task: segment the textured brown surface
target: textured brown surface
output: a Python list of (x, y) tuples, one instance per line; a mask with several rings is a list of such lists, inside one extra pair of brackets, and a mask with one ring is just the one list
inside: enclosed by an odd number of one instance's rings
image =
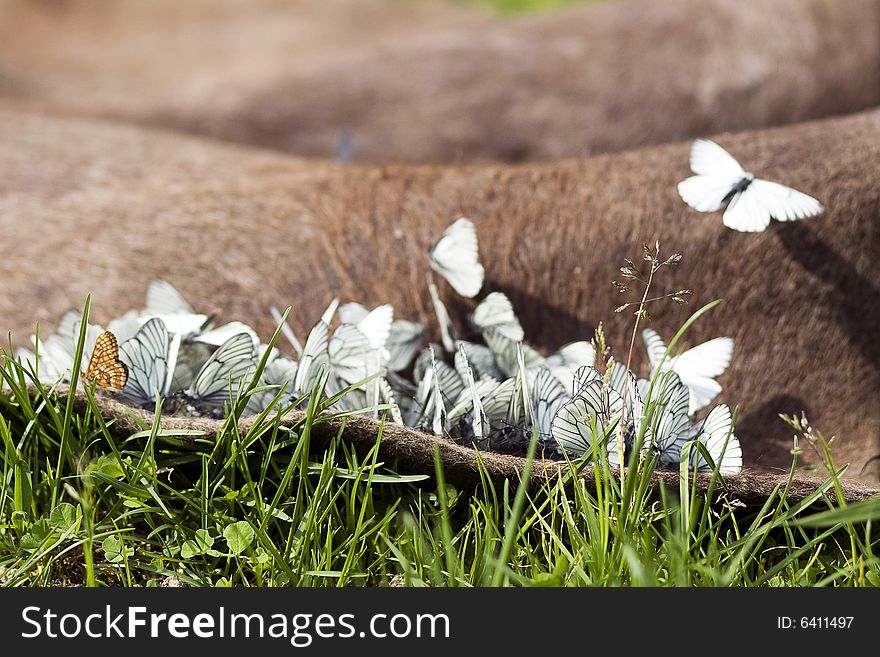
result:
[(727, 130), (764, 127), (859, 110), (880, 103), (880, 2), (874, 0), (645, 0), (597, 3), (545, 13), (499, 16), (445, 2), (385, 0), (72, 0), (68, 2), (0, 0), (0, 94), (39, 106), (166, 127), (313, 156), (334, 157), (343, 132), (351, 133), (356, 158), (366, 161), (447, 162), (548, 159), (610, 151)]
[[(482, 480), (479, 469), (480, 462), (496, 487), (507, 481), (516, 486), (526, 465), (526, 459), (467, 448), (445, 439), (440, 439), (391, 423), (380, 426), (377, 421), (358, 415), (345, 421), (331, 420), (315, 423), (310, 436), (310, 448), (313, 453), (321, 453), (342, 432), (343, 439), (363, 458), (374, 449), (380, 428), (382, 435), (377, 458), (388, 467), (401, 474), (420, 474), (435, 478), (435, 443), (443, 466), (445, 480), (460, 489), (471, 490), (480, 486)], [(724, 494), (728, 501), (738, 500), (747, 506), (759, 507), (772, 495), (783, 490), (790, 504), (800, 502), (826, 484), (826, 477), (801, 473), (789, 483), (787, 475), (747, 470), (737, 475), (725, 477), (722, 484), (716, 482), (713, 489), (716, 495)], [(97, 399), (105, 419), (113, 421), (109, 431), (124, 439), (142, 428), (132, 420), (132, 414), (149, 426), (153, 415), (128, 407), (100, 393)], [(205, 432), (199, 439), (213, 440), (224, 424), (219, 420), (164, 417), (160, 422), (163, 429), (185, 429)], [(530, 481), (532, 487), (540, 487), (546, 480), (565, 473), (568, 467), (566, 463), (557, 461), (538, 461), (534, 465)], [(857, 502), (880, 494), (880, 487), (847, 481), (841, 485), (847, 502)], [(661, 485), (673, 492), (679, 491), (679, 475), (672, 471), (656, 471), (651, 480), (656, 495)], [(281, 419), (282, 426), (294, 427), (301, 421), (304, 413), (293, 412)], [(696, 480), (697, 491), (705, 492), (710, 482), (709, 475), (699, 475)], [(581, 477), (591, 486), (595, 483), (593, 468), (582, 469)], [(82, 393), (77, 393), (75, 408), (84, 411), (88, 402)], [(254, 423), (245, 417), (238, 425), (242, 436)], [(828, 497), (834, 499), (833, 490)]]
[(815, 427), (837, 437), (834, 456), (856, 476), (869, 459), (880, 452), (880, 267), (880, 190), (876, 182), (880, 154), (880, 112), (717, 138), (752, 171), (817, 196), (829, 208), (824, 216), (751, 235), (725, 230), (718, 216), (691, 212), (676, 195), (675, 183), (688, 174), (686, 143), (545, 165), (452, 167), (340, 167), (138, 129), (0, 109), (0, 319), (22, 345), (38, 319), (48, 331), (63, 311), (93, 292), (95, 320), (102, 322), (142, 303), (147, 279), (167, 277), (201, 310), (221, 309), (224, 318), (253, 322), (266, 339), (273, 328), (267, 307), (293, 305), (292, 324), (302, 338), (333, 295), (370, 304), (391, 302), (400, 316), (433, 321), (424, 285), (427, 247), (458, 214), (475, 218), (487, 274), (487, 289), (508, 292), (522, 316), (528, 338), (544, 349), (589, 336), (598, 321), (605, 320), (611, 346), (621, 355), (628, 318), (611, 312), (621, 302), (609, 284), (623, 258), (638, 256), (640, 242), (661, 239), (667, 252), (683, 251), (684, 264), (659, 282), (665, 289), (695, 288), (691, 308), (657, 306), (654, 326), (668, 338), (695, 307), (718, 297), (726, 301), (691, 330), (690, 344), (729, 333), (737, 343), (731, 370), (721, 378), (724, 400), (743, 409), (738, 428), (748, 465), (786, 470), (790, 461), (791, 431), (776, 415), (806, 410)]

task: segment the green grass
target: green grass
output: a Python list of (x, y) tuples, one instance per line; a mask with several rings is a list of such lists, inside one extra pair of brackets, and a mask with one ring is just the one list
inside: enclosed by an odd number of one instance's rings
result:
[[(871, 520), (880, 518), (877, 501), (848, 506), (838, 499), (834, 479), (807, 501), (789, 507), (781, 489), (761, 508), (743, 508), (723, 496), (721, 479), (707, 498), (697, 494), (686, 476), (678, 490), (663, 490), (660, 499), (652, 499), (647, 484), (650, 464), (634, 462), (623, 482), (603, 465), (573, 464), (596, 469), (599, 485), (594, 491), (573, 475), (529, 491), (515, 483), (495, 488), (486, 476), (474, 490), (456, 490), (445, 484), (439, 462), (434, 480), (396, 475), (378, 461), (376, 449), (358, 459), (340, 436), (324, 454), (309, 455), (311, 429), (326, 419), (314, 394), (303, 420), (290, 429), (280, 426), (277, 406), (243, 436), (229, 420), (215, 442), (184, 446), (159, 430), (157, 421), (124, 440), (116, 440), (93, 401), (83, 413), (75, 413), (4, 354), (4, 391), (0, 396), (0, 431), (3, 486), (0, 492), (0, 581), (5, 586), (62, 585), (154, 586), (175, 573), (186, 585), (281, 586), (472, 586), (476, 585), (725, 586), (859, 586), (880, 584), (880, 562), (875, 554), (878, 537)], [(820, 514), (806, 508), (811, 501), (830, 510)]]

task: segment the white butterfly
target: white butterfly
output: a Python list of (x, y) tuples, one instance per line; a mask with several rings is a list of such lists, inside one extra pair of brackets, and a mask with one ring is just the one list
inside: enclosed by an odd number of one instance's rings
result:
[[(469, 398), (469, 406), (471, 410), (471, 419), (472, 433), (475, 439), (479, 440), (488, 436), (490, 430), (489, 421), (482, 404), (481, 396), (476, 387), (475, 382), (471, 368), (467, 364), (466, 356), (461, 346), (458, 352), (465, 359), (465, 381)], [(452, 416), (448, 419), (452, 422), (456, 420)]]
[[(76, 349), (82, 322), (82, 313), (77, 310), (70, 310), (62, 314), (55, 333), (37, 342), (36, 336), (32, 336), (32, 340), (37, 347), (38, 355), (39, 377), (42, 382), (55, 383), (60, 381), (69, 382), (72, 373)], [(104, 330), (100, 325), (88, 324), (86, 330), (85, 341), (82, 356), (80, 370), (84, 371), (95, 346), (98, 337)]]
[(328, 350), (329, 361), (335, 375), (347, 383), (352, 384), (362, 380), (376, 371), (369, 371), (372, 364), (378, 365), (378, 358), (373, 356), (376, 350), (371, 344), (367, 336), (356, 326), (352, 324), (340, 324), (329, 341)]
[(154, 317), (158, 317), (162, 319), (169, 333), (182, 335), (186, 339), (199, 334), (208, 321), (208, 315), (196, 313), (194, 309), (173, 285), (164, 280), (154, 279), (148, 283), (145, 306), (140, 317), (145, 321)]
[(230, 338), (217, 349), (199, 370), (190, 386), (184, 392), (184, 396), (197, 406), (214, 407), (222, 406), (226, 401), (234, 401), (241, 389), (248, 384), (256, 368), (255, 355), (255, 347), (252, 337), (246, 333), (241, 333)]
[[(741, 445), (733, 433), (733, 424), (731, 412), (727, 405), (723, 404), (713, 408), (703, 422), (695, 427), (692, 437), (703, 443), (721, 474), (736, 474), (741, 471), (743, 462)], [(695, 449), (691, 450), (691, 467), (701, 472), (711, 472), (712, 468), (703, 456)]]
[(591, 342), (581, 341), (576, 341), (563, 346), (556, 352), (546, 358), (546, 364), (566, 389), (572, 389), (574, 373), (583, 366), (593, 366), (595, 362), (595, 350)]
[(597, 454), (608, 453), (623, 409), (623, 400), (614, 388), (606, 385), (600, 377), (588, 380), (571, 399), (562, 405), (553, 420), (551, 429), (552, 435), (560, 449), (576, 457), (592, 453), (595, 448)]
[[(462, 340), (458, 340), (456, 345), (464, 350), (467, 360), (473, 371), (476, 379), (491, 378), (499, 380), (504, 377), (495, 365), (495, 359), (490, 349), (484, 345)], [(459, 370), (460, 376), (463, 372)], [(456, 361), (460, 360), (457, 356)]]
[(169, 334), (162, 319), (154, 318), (145, 323), (132, 337), (121, 344), (119, 350), (119, 358), (128, 368), (128, 376), (121, 393), (139, 405), (149, 408), (154, 407), (157, 396), (164, 397), (169, 393), (181, 340), (180, 334), (175, 335), (173, 340), (169, 340)]
[(771, 217), (781, 221), (791, 221), (819, 215), (824, 207), (814, 198), (786, 186), (758, 178), (743, 169), (737, 160), (716, 143), (702, 138), (693, 143), (690, 155), (690, 165), (695, 175), (684, 180), (678, 184), (678, 191), (682, 199), (692, 208), (701, 212), (715, 212), (727, 205), (723, 215), (724, 225), (735, 230), (750, 232), (762, 231), (769, 225)]
[(484, 340), (494, 357), (497, 368), (504, 376), (509, 377), (516, 376), (518, 369), (518, 351), (522, 351), (526, 369), (528, 370), (545, 365), (545, 360), (541, 354), (527, 344), (515, 342), (502, 334), (494, 327), (489, 327), (483, 333)]
[(389, 337), (393, 321), (393, 306), (386, 304), (369, 311), (359, 303), (348, 303), (339, 307), (338, 311), (340, 320), (344, 324), (353, 324), (366, 336), (374, 349), (384, 347)]
[(560, 409), (570, 398), (564, 387), (548, 368), (542, 367), (538, 368), (532, 382), (529, 382), (529, 375), (525, 372), (524, 361), (520, 376), (524, 376), (526, 380), (524, 389), (530, 391), (530, 414), (533, 423), (537, 425), (540, 439), (546, 442), (553, 434), (553, 421)]
[(455, 353), (456, 333), (445, 304), (440, 300), (438, 291), (435, 284), (429, 279), (428, 284), (429, 291), (437, 318), (441, 333), (441, 339), (444, 349), (449, 353)]
[(253, 393), (250, 397), (245, 412), (256, 415), (266, 409), (275, 397), (279, 394), (279, 390), (283, 391), (281, 399), (285, 401), (285, 394), (288, 399), (294, 393), (293, 386), (297, 368), (297, 362), (280, 355), (273, 358), (266, 363), (259, 381), (259, 386), (272, 386), (269, 389)]
[(430, 251), (431, 267), (445, 278), (460, 296), (474, 298), (482, 288), (485, 272), (479, 261), (477, 233), (473, 222), (469, 219), (461, 217), (445, 230), (442, 236)]
[[(682, 384), (676, 372), (670, 371), (659, 374), (650, 397), (646, 401), (650, 418), (646, 439), (650, 438), (658, 454), (660, 468), (677, 468), (679, 464), (681, 449), (685, 442), (691, 438), (691, 424), (689, 418), (689, 407), (690, 393), (688, 387)], [(642, 385), (643, 394), (647, 395), (649, 386)]]
[(184, 341), (192, 340), (218, 347), (234, 336), (243, 333), (248, 333), (256, 345), (259, 341), (256, 332), (249, 326), (241, 322), (233, 322), (217, 327), (209, 327), (210, 319), (207, 315), (197, 313), (176, 288), (165, 280), (155, 279), (149, 282), (147, 291), (146, 304), (138, 319), (143, 323), (155, 317), (162, 318), (169, 333), (173, 335), (181, 335)]
[(668, 346), (653, 329), (644, 329), (642, 335), (646, 348), (652, 373), (659, 368), (663, 371), (673, 370), (678, 374), (681, 380), (690, 390), (689, 413), (692, 415), (707, 405), (721, 392), (721, 386), (713, 379), (724, 373), (731, 360), (734, 344), (733, 338), (725, 337), (715, 338), (690, 349), (677, 356), (670, 356), (662, 360)]
[(492, 292), (474, 309), (471, 319), (475, 326), (481, 331), (493, 326), (502, 336), (519, 343), (524, 337), (524, 331), (508, 297), (500, 292)]
[[(437, 361), (435, 360), (433, 347), (429, 346), (417, 361), (414, 367), (414, 375), (419, 381), (415, 395), (404, 419), (406, 425), (415, 427), (424, 430), (430, 429), (434, 435), (445, 435), (447, 427), (447, 416), (444, 399), (437, 374)], [(454, 377), (458, 377), (456, 372), (446, 366)], [(420, 361), (424, 362), (423, 366), (419, 369)], [(420, 371), (417, 375), (417, 367)]]
[(309, 394), (312, 390), (320, 374), (325, 380), (325, 387), (330, 385), (331, 390), (327, 390), (328, 394), (333, 394), (331, 379), (329, 352), (329, 331), (327, 323), (321, 320), (311, 329), (297, 366), (297, 370), (294, 382), (294, 395), (298, 397)]
[(385, 346), (388, 351), (388, 360), (386, 365), (389, 371), (398, 372), (405, 369), (409, 366), (418, 350), (423, 338), (424, 330), (421, 324), (407, 320), (399, 319), (392, 322), (389, 334)]

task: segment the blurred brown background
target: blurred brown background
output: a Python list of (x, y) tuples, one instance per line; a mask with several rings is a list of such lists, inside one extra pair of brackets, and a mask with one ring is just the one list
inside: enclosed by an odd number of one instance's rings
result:
[(1, 0), (0, 5), (0, 96), (36, 106), (81, 115), (107, 117), (268, 147), (300, 155), (332, 159), (349, 142), (356, 160), (422, 162), (522, 161), (594, 154), (730, 130), (772, 126), (859, 110), (880, 103), (880, 6), (876, 0), (640, 0), (578, 3), (552, 10), (512, 13), (496, 11), (512, 0), (482, 0), (482, 4), (427, 0)]

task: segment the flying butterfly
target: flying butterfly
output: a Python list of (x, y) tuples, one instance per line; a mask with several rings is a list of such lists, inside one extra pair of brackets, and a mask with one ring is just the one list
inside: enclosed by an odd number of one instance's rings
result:
[(445, 278), (457, 293), (463, 297), (472, 298), (478, 294), (483, 284), (485, 272), (479, 260), (477, 233), (473, 222), (469, 219), (462, 217), (449, 226), (430, 251), (431, 267)]
[(723, 215), (723, 225), (738, 231), (751, 232), (764, 231), (773, 217), (779, 221), (791, 221), (819, 215), (824, 209), (818, 200), (784, 185), (757, 178), (751, 173), (745, 171), (738, 161), (718, 144), (706, 139), (699, 139), (692, 144), (690, 156), (690, 165), (695, 175), (684, 180), (678, 184), (678, 191), (682, 199), (692, 208), (701, 212), (716, 212), (726, 205)]
[(97, 338), (94, 349), (86, 370), (81, 376), (86, 380), (93, 381), (101, 388), (118, 391), (122, 390), (128, 378), (128, 368), (119, 358), (119, 347), (115, 335), (109, 331), (104, 331)]
[(652, 374), (659, 368), (663, 371), (675, 371), (682, 381), (691, 391), (689, 413), (692, 415), (709, 404), (721, 391), (721, 387), (714, 378), (723, 374), (731, 361), (734, 344), (733, 338), (725, 337), (715, 338), (692, 348), (676, 356), (663, 357), (668, 348), (666, 344), (653, 329), (645, 329), (642, 334), (648, 356)]

